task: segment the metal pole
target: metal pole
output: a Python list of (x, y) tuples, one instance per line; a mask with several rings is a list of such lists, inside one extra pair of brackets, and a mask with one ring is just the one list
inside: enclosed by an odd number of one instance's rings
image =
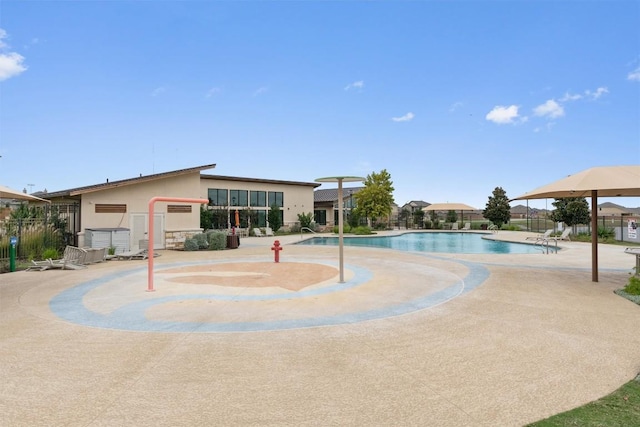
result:
[(9, 249), (10, 253), (10, 264), (9, 268), (10, 272), (15, 272), (16, 270), (16, 251), (17, 239), (15, 236), (11, 236), (10, 239), (10, 245)]
[(597, 221), (597, 190), (591, 190), (592, 204), (592, 229), (591, 233), (592, 241), (592, 282), (598, 282), (598, 244)]
[(344, 283), (344, 268), (343, 233), (343, 195), (342, 178), (338, 178), (338, 211), (339, 233), (339, 283)]

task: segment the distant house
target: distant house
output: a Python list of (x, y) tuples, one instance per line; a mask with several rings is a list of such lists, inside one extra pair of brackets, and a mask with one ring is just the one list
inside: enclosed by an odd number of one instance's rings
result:
[[(213, 169), (215, 164), (201, 166), (116, 181), (107, 181), (103, 183), (60, 191), (36, 194), (41, 198), (52, 200), (52, 205), (65, 212), (65, 217), (69, 223), (77, 246), (85, 246), (95, 231), (110, 231), (127, 233), (129, 247), (137, 247), (148, 238), (149, 202), (154, 196), (209, 199), (207, 208), (225, 212), (230, 221), (224, 221), (223, 225), (229, 228), (236, 209), (250, 212), (257, 222), (246, 226), (266, 226), (267, 212), (274, 203), (280, 207), (284, 225), (296, 223), (298, 214), (310, 211), (313, 206), (313, 190), (321, 184), (314, 183), (209, 175), (200, 174), (204, 170)], [(154, 246), (159, 249), (169, 249), (180, 248), (187, 237), (202, 231), (200, 224), (200, 205), (180, 202), (157, 202), (154, 207)]]
[(511, 219), (526, 219), (531, 212), (529, 208), (527, 206), (523, 205), (517, 205), (515, 206), (510, 208), (510, 211)]
[(617, 217), (631, 215), (636, 215), (640, 214), (640, 209), (636, 208), (627, 208), (623, 206), (610, 202), (606, 202), (598, 205), (598, 211), (597, 213), (598, 217)]
[[(331, 227), (338, 224), (338, 188), (331, 189), (322, 189), (314, 191), (314, 220), (317, 225)], [(354, 195), (365, 187), (357, 187), (343, 188), (343, 205), (346, 215), (356, 206)]]
[(407, 203), (400, 207), (400, 210), (406, 210), (412, 213), (415, 211), (422, 210), (426, 207), (430, 206), (432, 204), (419, 200), (415, 200)]

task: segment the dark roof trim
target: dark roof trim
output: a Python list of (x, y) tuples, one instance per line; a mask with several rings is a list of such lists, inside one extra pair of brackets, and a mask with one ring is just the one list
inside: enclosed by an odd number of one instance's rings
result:
[(73, 196), (99, 191), (147, 182), (162, 179), (198, 172), (209, 169), (215, 168), (216, 164), (210, 164), (189, 168), (183, 169), (133, 178), (109, 182), (93, 185), (43, 194), (43, 198), (49, 199), (58, 197)]
[[(314, 195), (314, 202), (318, 203), (329, 202), (334, 202), (338, 200), (338, 188), (332, 188), (330, 189), (315, 190)], [(343, 199), (347, 199), (347, 198), (365, 188), (366, 187), (352, 187), (350, 188), (343, 188)]]
[(226, 181), (247, 182), (258, 183), (279, 184), (290, 185), (309, 186), (314, 188), (318, 187), (322, 184), (320, 183), (301, 182), (293, 181), (276, 180), (268, 179), (251, 178), (243, 177), (238, 177), (215, 175), (201, 174), (201, 179), (208, 179)]

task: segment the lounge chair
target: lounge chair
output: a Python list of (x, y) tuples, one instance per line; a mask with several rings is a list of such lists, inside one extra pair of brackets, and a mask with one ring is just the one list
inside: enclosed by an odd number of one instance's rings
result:
[(556, 240), (570, 240), (571, 228), (565, 228), (565, 229), (560, 236), (549, 237)]
[(86, 252), (85, 260), (83, 264), (89, 264), (101, 262), (105, 260), (107, 256), (107, 248), (83, 248)]
[(63, 258), (54, 260), (53, 259), (49, 259), (42, 261), (32, 261), (33, 265), (26, 270), (33, 271), (42, 271), (50, 269), (70, 269), (77, 270), (86, 268), (85, 262), (86, 262), (87, 251), (84, 249), (72, 246), (67, 246), (63, 254)]
[[(116, 254), (116, 260), (146, 260), (148, 257), (148, 249), (144, 248), (146, 249), (141, 249), (132, 251), (124, 252)], [(158, 255), (154, 251), (154, 257)]]
[(526, 240), (531, 240), (548, 239), (553, 231), (553, 229), (549, 229), (544, 232), (544, 233), (537, 236), (530, 236), (525, 239)]
[(257, 227), (253, 229), (255, 237), (263, 237), (265, 236), (262, 232), (260, 228)]
[(458, 230), (458, 223), (456, 222), (454, 223), (452, 223), (451, 228), (451, 230)]
[(471, 223), (467, 222), (461, 230), (463, 230), (467, 231), (471, 229)]
[(274, 236), (273, 230), (269, 227), (267, 227), (266, 226), (264, 235), (268, 237), (270, 236)]

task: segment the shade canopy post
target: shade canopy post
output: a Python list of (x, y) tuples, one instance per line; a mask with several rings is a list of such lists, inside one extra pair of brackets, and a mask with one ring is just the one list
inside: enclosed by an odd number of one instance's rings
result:
[(585, 198), (591, 195), (591, 233), (592, 255), (592, 282), (598, 282), (598, 259), (597, 208), (598, 197), (640, 197), (640, 165), (624, 165), (622, 166), (603, 166), (590, 168), (551, 183), (524, 194), (511, 200), (522, 200), (550, 198), (560, 199), (565, 198), (576, 198), (581, 197)]
[(343, 199), (343, 182), (361, 182), (365, 180), (364, 178), (351, 176), (341, 176), (337, 177), (318, 178), (314, 181), (319, 182), (338, 182), (338, 218), (339, 240), (339, 283), (344, 283), (344, 254), (343, 219), (344, 202)]
[(598, 273), (598, 247), (597, 218), (597, 204), (598, 194), (597, 190), (591, 190), (591, 197), (592, 201), (591, 206), (592, 206), (591, 225), (591, 230), (592, 262), (592, 282), (599, 282)]

